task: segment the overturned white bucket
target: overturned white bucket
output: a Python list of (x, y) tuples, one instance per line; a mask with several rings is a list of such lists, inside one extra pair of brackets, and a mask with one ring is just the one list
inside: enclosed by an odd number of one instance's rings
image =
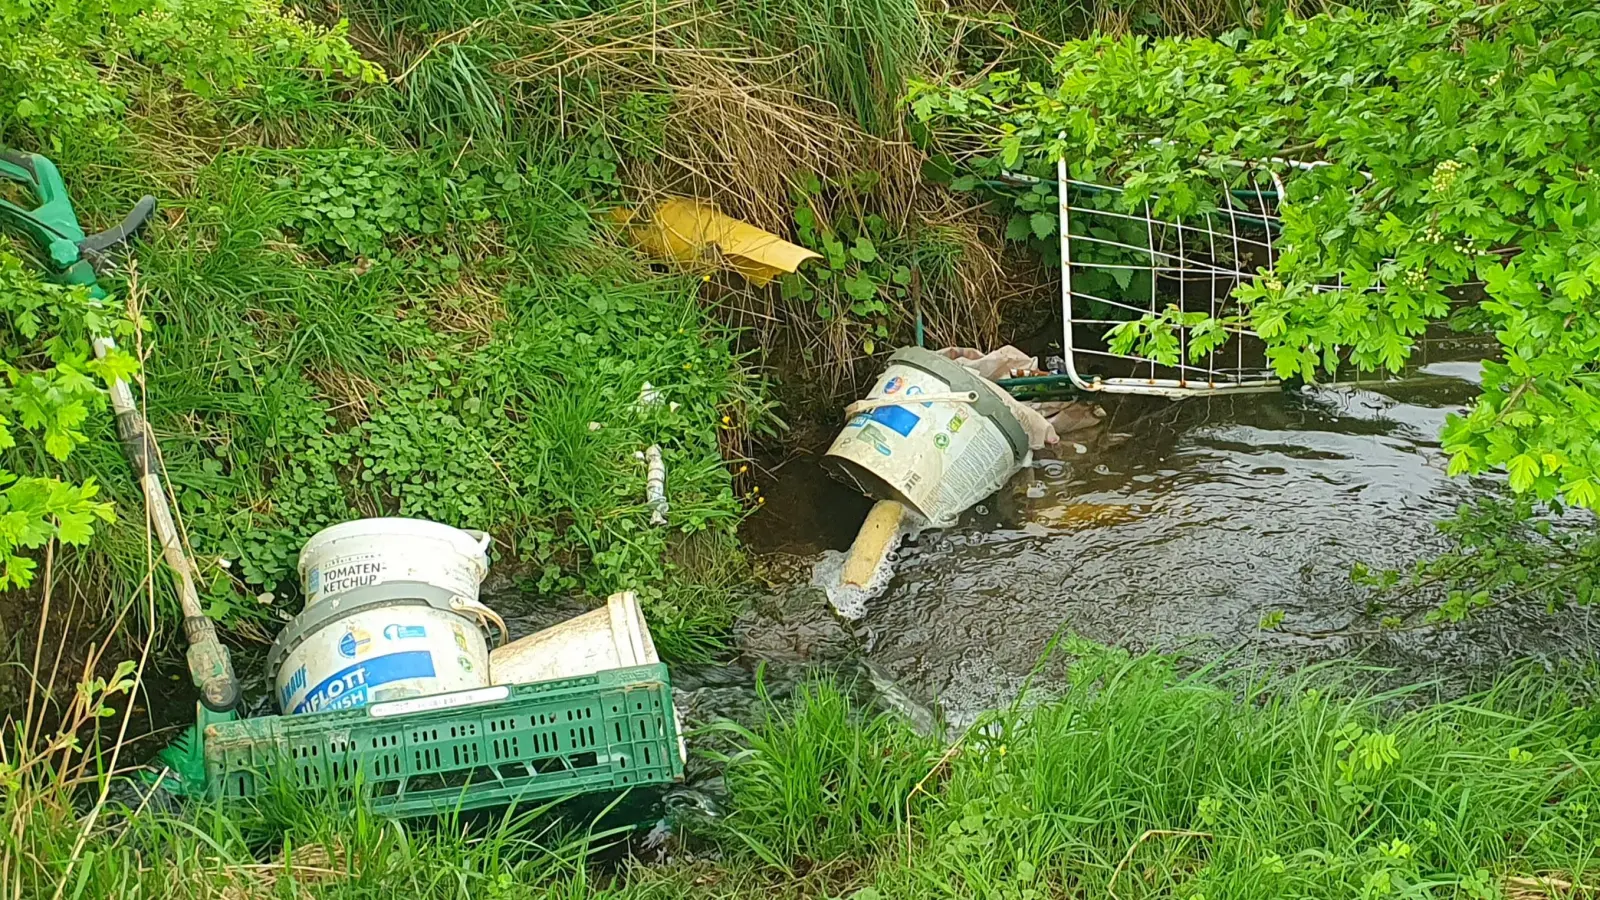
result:
[(605, 606), (495, 649), (490, 656), (491, 677), (494, 684), (514, 684), (573, 677), (611, 669), (651, 664), (659, 661), (651, 636), (634, 593), (629, 591), (612, 595)]
[(430, 585), (475, 602), (480, 584), (487, 573), (490, 536), (481, 531), (460, 529), (432, 521), (404, 518), (370, 518), (346, 522), (323, 529), (309, 540), (299, 556), (299, 571), (308, 609), (314, 604), (354, 590), (389, 583), (412, 583)]
[(397, 582), (351, 589), (311, 603), (280, 632), (267, 657), (268, 671), (275, 673), (276, 698), (285, 715), (360, 707), (373, 703), (483, 687), (489, 683), (490, 664), (487, 642), (475, 620), (459, 614), (460, 596), (437, 585)]
[(1008, 408), (1001, 389), (941, 354), (918, 348), (904, 348), (891, 355), (889, 366), (860, 405), (865, 408), (851, 418), (822, 461), (836, 475), (876, 499), (897, 501), (933, 525), (950, 525), (965, 510), (1000, 488), (1029, 456), (1028, 435)]

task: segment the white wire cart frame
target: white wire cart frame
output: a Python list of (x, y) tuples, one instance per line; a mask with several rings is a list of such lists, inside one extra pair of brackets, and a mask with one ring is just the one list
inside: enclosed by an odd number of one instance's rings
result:
[[(1112, 352), (1109, 346), (1096, 347), (1093, 340), (1116, 326), (1159, 314), (1172, 306), (1186, 313), (1203, 312), (1214, 318), (1238, 311), (1233, 288), (1256, 277), (1251, 268), (1268, 265), (1276, 256), (1274, 233), (1280, 229), (1275, 205), (1283, 183), (1269, 172), (1271, 187), (1261, 187), (1247, 174), (1247, 188), (1222, 191), (1220, 209), (1184, 220), (1154, 218), (1146, 201), (1141, 214), (1126, 212), (1115, 203), (1074, 206), (1074, 195), (1119, 195), (1123, 189), (1069, 179), (1065, 157), (1057, 160), (1057, 192), (1062, 273), (1063, 357), (1067, 377), (1080, 390), (1177, 398), (1275, 390), (1281, 385), (1260, 356), (1260, 339), (1253, 332), (1237, 326), (1221, 345), (1191, 360), (1187, 327), (1175, 326), (1179, 350), (1176, 363), (1163, 364), (1152, 357)], [(1090, 374), (1111, 368), (1116, 374)]]

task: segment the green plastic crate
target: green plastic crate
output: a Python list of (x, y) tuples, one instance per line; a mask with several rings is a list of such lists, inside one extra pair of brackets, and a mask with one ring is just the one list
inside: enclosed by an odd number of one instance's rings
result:
[(275, 779), (287, 779), (296, 790), (366, 795), (377, 810), (401, 816), (437, 813), (678, 781), (683, 777), (682, 748), (666, 665), (653, 664), (531, 684), (487, 688), (304, 715), (253, 718), (210, 724), (203, 733), (208, 795), (226, 802), (248, 801), (266, 794)]

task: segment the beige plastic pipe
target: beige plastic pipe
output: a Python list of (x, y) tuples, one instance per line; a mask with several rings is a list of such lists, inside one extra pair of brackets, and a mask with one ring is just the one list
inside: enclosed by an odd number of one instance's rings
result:
[(845, 559), (841, 574), (841, 581), (844, 586), (865, 587), (870, 583), (882, 560), (890, 549), (895, 538), (898, 534), (905, 511), (903, 506), (896, 501), (882, 500), (873, 506), (852, 544)]

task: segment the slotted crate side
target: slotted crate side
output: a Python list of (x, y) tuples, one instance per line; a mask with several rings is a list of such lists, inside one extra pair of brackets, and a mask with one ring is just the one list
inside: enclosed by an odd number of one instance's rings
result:
[(286, 779), (295, 790), (362, 789), (371, 794), (375, 807), (400, 814), (462, 809), (520, 800), (533, 801), (582, 792), (673, 781), (683, 775), (666, 667), (660, 664), (515, 687), (508, 699), (496, 703), (374, 719), (366, 709), (244, 720), (213, 726), (207, 730), (206, 757), (213, 795), (229, 801), (259, 797), (271, 779)]
[(620, 691), (607, 696), (607, 737), (613, 773), (618, 784), (627, 784), (653, 780), (652, 775), (661, 766), (663, 753), (675, 758), (675, 723), (669, 701), (664, 703), (661, 696), (639, 691)]

